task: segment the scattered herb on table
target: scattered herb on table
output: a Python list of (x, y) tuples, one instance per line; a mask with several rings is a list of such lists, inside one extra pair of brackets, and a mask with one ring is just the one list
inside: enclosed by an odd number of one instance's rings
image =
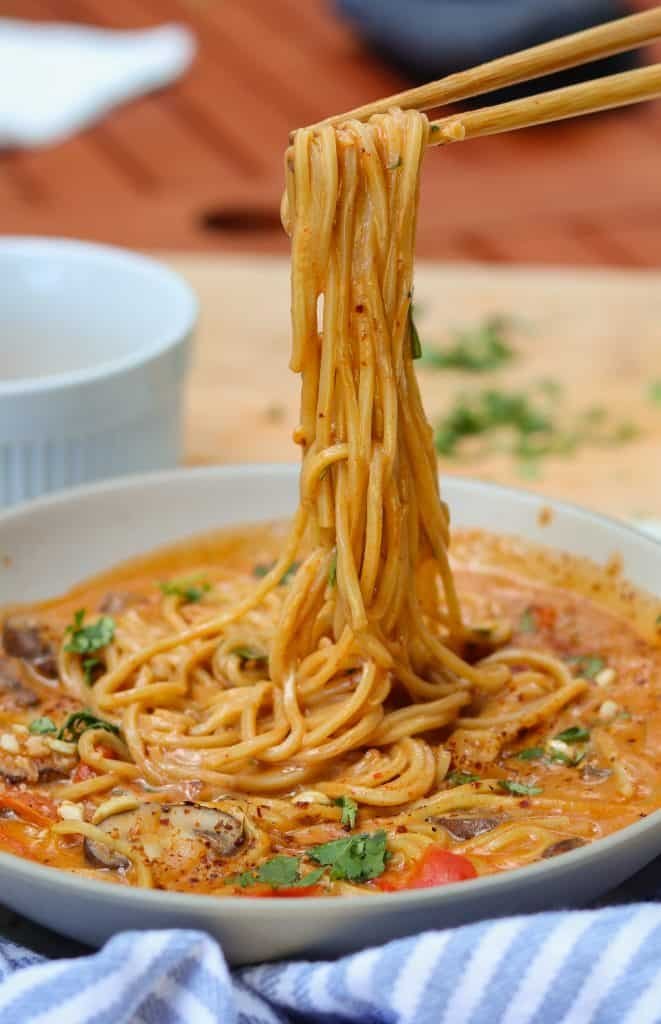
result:
[(358, 810), (358, 805), (351, 797), (344, 795), (333, 799), (333, 804), (341, 808), (341, 824), (348, 829), (352, 829), (355, 827)]
[(197, 578), (189, 578), (162, 582), (158, 586), (165, 595), (178, 597), (187, 603), (196, 603), (200, 602), (205, 594), (210, 591), (211, 585), (208, 581)]
[(109, 616), (102, 616), (94, 622), (87, 625), (84, 624), (85, 614), (85, 609), (80, 609), (74, 613), (74, 622), (66, 628), (65, 632), (69, 639), (64, 648), (67, 652), (85, 654), (99, 650), (112, 642), (115, 631), (115, 621)]
[(655, 379), (649, 383), (647, 391), (647, 396), (650, 402), (661, 406), (661, 379)]
[(425, 348), (422, 354), (421, 366), (439, 369), (455, 369), (470, 372), (488, 372), (499, 368), (513, 359), (515, 353), (506, 339), (510, 322), (505, 316), (491, 316), (475, 327), (456, 330), (451, 344), (443, 348)]

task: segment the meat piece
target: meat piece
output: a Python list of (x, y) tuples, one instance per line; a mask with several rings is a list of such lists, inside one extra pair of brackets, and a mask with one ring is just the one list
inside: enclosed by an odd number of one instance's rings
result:
[[(103, 820), (98, 827), (116, 839), (120, 839), (142, 850), (150, 860), (158, 862), (162, 868), (169, 862), (181, 869), (187, 864), (193, 864), (209, 853), (214, 857), (228, 858), (234, 855), (244, 843), (245, 825), (243, 817), (208, 805), (187, 802), (178, 804), (142, 803), (133, 809), (114, 814)], [(101, 842), (85, 843), (86, 854), (105, 866), (122, 870), (126, 867), (119, 862), (125, 860), (109, 848), (104, 852), (100, 850)], [(110, 863), (115, 858), (117, 865)]]
[(3, 707), (23, 708), (36, 706), (39, 702), (39, 696), (22, 682), (9, 659), (0, 657), (0, 699)]
[(547, 859), (570, 851), (586, 845), (586, 841), (579, 837), (571, 837), (556, 842), (546, 847), (542, 854), (542, 859)]
[(495, 828), (506, 819), (502, 817), (458, 816), (435, 816), (428, 819), (432, 825), (442, 827), (448, 831), (452, 837), (458, 840), (466, 840), (474, 838)]
[(453, 762), (461, 769), (480, 769), (485, 765), (493, 762), (498, 758), (503, 740), (491, 729), (472, 729), (457, 728), (447, 742), (447, 749), (451, 752)]
[(24, 660), (38, 672), (48, 678), (57, 678), (57, 664), (54, 650), (47, 638), (42, 625), (34, 618), (21, 615), (7, 617), (3, 624), (2, 635), (2, 645), (5, 652), (8, 656)]

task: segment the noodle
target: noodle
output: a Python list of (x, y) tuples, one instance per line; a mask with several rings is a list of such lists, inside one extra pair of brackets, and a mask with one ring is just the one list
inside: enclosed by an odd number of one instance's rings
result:
[[(455, 849), (481, 865), (526, 846), (519, 862), (536, 858), (567, 830), (568, 803), (581, 816), (592, 807), (615, 819), (614, 803), (538, 798), (536, 785), (506, 784), (494, 767), (503, 750), (524, 731), (543, 730), (586, 695), (590, 685), (551, 652), (506, 645), (510, 624), (496, 620), (488, 627), (465, 622), (449, 558), (449, 511), (440, 494), (434, 449), (415, 374), (412, 320), (413, 264), (420, 170), (429, 127), (423, 113), (395, 110), (368, 121), (299, 130), (287, 155), (283, 220), (292, 240), (292, 370), (301, 376), (300, 421), (294, 436), (302, 451), (299, 506), (279, 556), (258, 582), (216, 565), (205, 588), (166, 588), (158, 600), (123, 610), (93, 680), (83, 654), (62, 643), (58, 661), (62, 689), (98, 716), (69, 747), (92, 777), (75, 777), (55, 791), (63, 801), (97, 800), (79, 818), (54, 824), (51, 835), (80, 835), (88, 855), (104, 844), (121, 860), (100, 859), (107, 869), (130, 861), (128, 880), (148, 886), (157, 870), (161, 886), (177, 885), (200, 836), (233, 858), (230, 885), (259, 885), (262, 858), (291, 849), (311, 859), (360, 815), (370, 828), (387, 829), (391, 873), (403, 872), (433, 850)], [(159, 830), (174, 815), (185, 841), (175, 863), (152, 838), (136, 853), (136, 824), (126, 824), (138, 810)], [(633, 798), (635, 788), (613, 740), (605, 734), (598, 747), (615, 775), (618, 799)], [(326, 889), (335, 893), (364, 891), (359, 873), (327, 876)], [(463, 828), (490, 828), (456, 844), (442, 816), (463, 812)], [(158, 804), (158, 793), (170, 794), (175, 803)], [(580, 818), (577, 843), (590, 827)], [(186, 832), (185, 814), (200, 816)], [(103, 827), (111, 818), (118, 826), (111, 835)], [(473, 765), (480, 774), (450, 770)]]

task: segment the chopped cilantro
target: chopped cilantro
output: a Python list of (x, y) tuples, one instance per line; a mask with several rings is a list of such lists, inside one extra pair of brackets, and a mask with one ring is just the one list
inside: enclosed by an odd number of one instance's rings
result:
[(255, 662), (261, 664), (268, 662), (268, 655), (258, 648), (247, 645), (239, 645), (231, 649), (231, 653), (237, 655), (243, 662)]
[(207, 581), (196, 578), (190, 578), (160, 582), (159, 587), (165, 595), (178, 597), (187, 603), (198, 603), (211, 588), (211, 584)]
[(321, 868), (314, 869), (291, 883), (291, 888), (305, 888), (313, 886), (321, 879), (325, 872), (325, 868), (321, 867)]
[(409, 306), (408, 317), (410, 338), (411, 354), (412, 359), (415, 360), (422, 358), (422, 346), (419, 334), (413, 318), (413, 309), (412, 304)]
[(84, 658), (82, 664), (86, 685), (93, 685), (95, 671), (99, 668), (103, 666), (104, 663), (99, 658), (93, 657)]
[(579, 725), (569, 727), (556, 735), (555, 734), (554, 739), (568, 744), (581, 743), (590, 739), (590, 731), (586, 728)]
[(81, 654), (86, 654), (100, 649), (112, 642), (115, 631), (115, 622), (110, 616), (102, 616), (95, 622), (84, 626), (85, 609), (80, 609), (74, 613), (74, 623), (68, 626), (65, 632), (70, 637), (64, 649), (69, 652)]
[(224, 884), (230, 885), (237, 885), (244, 888), (254, 885), (257, 881), (255, 873), (250, 870), (248, 870), (236, 875), (231, 876), (226, 879)]
[(345, 828), (352, 829), (355, 827), (358, 809), (357, 803), (349, 796), (343, 795), (333, 800), (334, 805), (341, 807), (342, 811), (341, 816), (341, 823)]
[(589, 655), (583, 655), (569, 658), (568, 661), (575, 669), (578, 676), (589, 679), (595, 679), (598, 674), (602, 671), (606, 664), (605, 660), (598, 655), (591, 654)]
[(293, 856), (279, 855), (267, 861), (258, 868), (257, 875), (257, 880), (275, 888), (292, 885), (298, 879), (299, 865), (299, 859)]
[(421, 365), (441, 369), (456, 369), (471, 372), (483, 372), (495, 370), (511, 360), (514, 354), (505, 337), (508, 325), (507, 318), (500, 316), (491, 316), (476, 327), (455, 331), (453, 344), (443, 349), (427, 349), (422, 356)]
[[(253, 575), (257, 578), (262, 578), (272, 571), (276, 563), (273, 562), (269, 564), (263, 563), (256, 564), (253, 569)], [(294, 561), (289, 567), (281, 578), (279, 585), (287, 585), (296, 573), (300, 566), (300, 562)]]
[(659, 614), (658, 614), (655, 620), (655, 624), (657, 628), (661, 628), (661, 613)]
[(58, 739), (70, 742), (76, 742), (84, 732), (90, 729), (101, 729), (118, 736), (120, 731), (117, 726), (96, 716), (88, 710), (82, 710), (69, 714), (57, 735)]
[(549, 755), (550, 761), (566, 765), (572, 767), (576, 767), (582, 762), (585, 757), (585, 753), (580, 753), (573, 757), (572, 757), (561, 751), (551, 748)]
[(534, 786), (516, 781), (508, 780), (499, 780), (498, 783), (501, 789), (513, 795), (527, 796), (538, 795), (543, 791), (541, 787)]
[(453, 787), (459, 786), (474, 782), (480, 781), (480, 777), (477, 775), (465, 772), (457, 771), (452, 771), (446, 777), (446, 781)]
[(334, 551), (331, 561), (328, 576), (328, 585), (331, 587), (335, 587), (337, 580), (337, 553), (338, 552)]
[(544, 748), (536, 746), (534, 747), (526, 748), (520, 751), (515, 755), (518, 760), (531, 761), (541, 759), (544, 755)]
[(649, 383), (647, 394), (650, 401), (655, 404), (661, 405), (661, 379), (655, 379)]
[(28, 729), (31, 734), (38, 735), (53, 733), (57, 732), (57, 727), (50, 717), (45, 716), (34, 719), (29, 725)]
[(533, 608), (528, 607), (523, 612), (518, 622), (516, 627), (519, 632), (528, 633), (537, 632), (537, 622)]
[(353, 882), (363, 882), (377, 877), (384, 872), (388, 856), (386, 831), (380, 830), (372, 834), (361, 834), (328, 842), (314, 847), (306, 852), (310, 858), (325, 867), (331, 867), (330, 876), (332, 880), (341, 879)]

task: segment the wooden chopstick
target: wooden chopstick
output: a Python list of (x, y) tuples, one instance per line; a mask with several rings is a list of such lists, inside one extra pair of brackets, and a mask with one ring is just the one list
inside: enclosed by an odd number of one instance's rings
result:
[(430, 128), (429, 145), (440, 145), (495, 134), (605, 110), (650, 99), (661, 96), (661, 63), (601, 78), (513, 101), (462, 113), (432, 122)]
[(661, 37), (661, 5), (651, 10), (619, 19), (524, 50), (451, 75), (440, 80), (363, 105), (343, 114), (330, 117), (321, 123), (334, 124), (350, 119), (367, 120), (371, 115), (393, 108), (427, 110), (545, 75), (639, 47)]

